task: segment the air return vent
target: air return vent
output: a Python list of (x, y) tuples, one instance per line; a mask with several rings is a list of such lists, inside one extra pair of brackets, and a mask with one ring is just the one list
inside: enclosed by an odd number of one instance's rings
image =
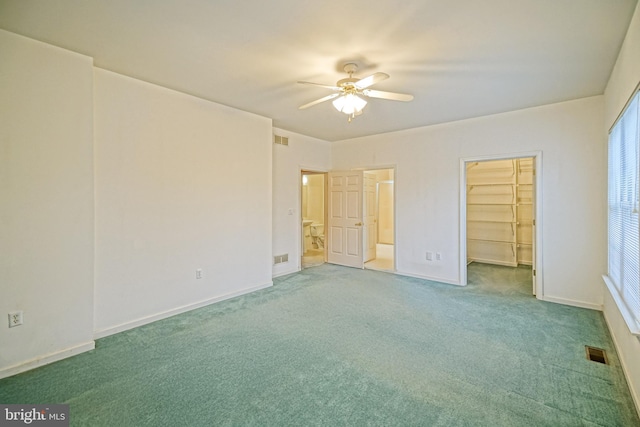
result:
[(586, 356), (588, 360), (604, 364), (608, 364), (607, 356), (606, 355), (606, 350), (598, 348), (589, 346), (585, 346)]
[(278, 255), (274, 256), (274, 265), (277, 264), (281, 263), (288, 262), (288, 254), (284, 254), (282, 255)]
[(286, 137), (278, 135), (274, 135), (274, 143), (286, 146), (290, 145), (289, 144), (289, 142), (288, 137)]

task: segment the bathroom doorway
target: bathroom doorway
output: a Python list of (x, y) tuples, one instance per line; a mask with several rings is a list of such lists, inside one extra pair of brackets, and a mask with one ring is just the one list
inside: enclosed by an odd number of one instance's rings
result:
[(326, 262), (326, 252), (324, 224), (326, 223), (326, 186), (327, 174), (323, 172), (318, 172), (303, 170), (301, 172), (301, 246), (301, 267), (302, 269), (320, 265)]
[(395, 268), (395, 170), (391, 168), (389, 169), (365, 170), (365, 182), (363, 210), (367, 236), (364, 240), (367, 247), (364, 248), (365, 259), (364, 268), (368, 269), (393, 272)]

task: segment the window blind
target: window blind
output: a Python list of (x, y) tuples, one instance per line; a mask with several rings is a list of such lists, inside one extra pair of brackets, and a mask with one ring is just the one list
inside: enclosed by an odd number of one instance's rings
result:
[(640, 96), (637, 92), (609, 135), (608, 178), (608, 253), (609, 257), (608, 273), (609, 279), (617, 291), (625, 307), (621, 307), (635, 322), (637, 328), (640, 323), (640, 237), (639, 210), (640, 128)]

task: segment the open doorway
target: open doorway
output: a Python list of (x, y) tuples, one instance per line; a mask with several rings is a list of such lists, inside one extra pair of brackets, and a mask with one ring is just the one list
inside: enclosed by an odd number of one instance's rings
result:
[(364, 250), (365, 258), (364, 268), (385, 271), (395, 271), (395, 198), (394, 194), (395, 184), (394, 169), (365, 170), (365, 187), (363, 212), (367, 235), (364, 241), (365, 246)]
[(325, 228), (326, 218), (326, 173), (301, 170), (301, 231), (301, 268), (307, 268), (323, 264), (326, 260)]
[[(460, 224), (464, 241), (466, 266), (464, 277), (464, 285), (471, 268), (491, 275), (503, 274), (508, 269), (512, 277), (524, 278), (523, 284), (529, 283), (529, 292), (536, 296), (541, 284), (536, 280), (536, 250), (538, 235), (536, 228), (537, 209), (536, 204), (537, 183), (536, 174), (537, 156), (532, 156), (492, 159), (481, 159), (463, 162), (464, 180), (465, 187), (464, 196), (464, 224)], [(474, 267), (480, 263), (483, 267)]]

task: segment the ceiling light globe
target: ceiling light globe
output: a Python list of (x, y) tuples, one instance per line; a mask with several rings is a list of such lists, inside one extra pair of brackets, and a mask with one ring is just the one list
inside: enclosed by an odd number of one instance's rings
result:
[(367, 103), (367, 101), (353, 94), (347, 94), (337, 98), (333, 102), (334, 107), (339, 111), (348, 115), (360, 113)]

